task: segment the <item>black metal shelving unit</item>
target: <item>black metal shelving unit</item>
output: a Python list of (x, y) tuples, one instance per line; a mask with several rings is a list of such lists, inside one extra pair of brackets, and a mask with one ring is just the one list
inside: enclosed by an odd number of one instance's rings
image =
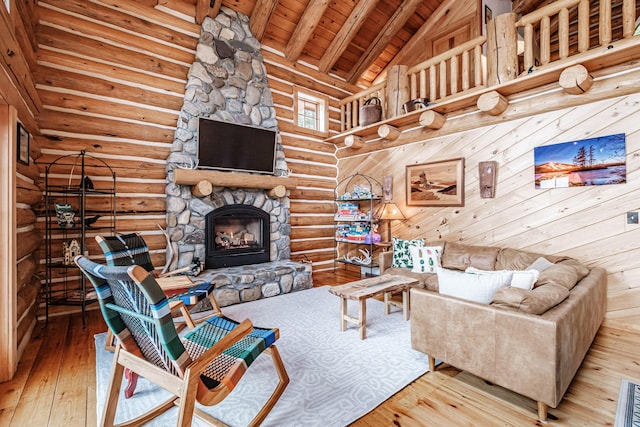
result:
[[(103, 160), (82, 152), (61, 156), (47, 166), (45, 177), (45, 271), (45, 302), (47, 323), (49, 316), (49, 307), (53, 305), (68, 305), (81, 307), (83, 327), (86, 326), (85, 314), (87, 305), (96, 301), (95, 295), (87, 291), (87, 283), (84, 276), (68, 256), (65, 260), (66, 245), (72, 246), (81, 254), (88, 254), (87, 243), (88, 233), (108, 235), (114, 235), (116, 231), (116, 175), (112, 168)], [(93, 181), (89, 175), (94, 175)]]
[[(379, 181), (367, 175), (356, 173), (339, 182), (335, 189), (334, 235), (336, 243), (334, 247), (334, 269), (337, 263), (358, 266), (368, 275), (376, 275), (375, 270), (378, 266), (377, 259), (375, 255), (376, 243), (370, 241), (364, 242), (362, 233), (366, 234), (373, 226), (375, 222), (374, 213), (378, 203), (381, 199), (382, 187)], [(358, 213), (352, 216), (341, 213), (339, 207), (345, 204), (350, 204), (357, 207)], [(361, 262), (353, 258), (358, 256), (359, 249), (366, 249), (372, 258), (368, 264)], [(353, 232), (353, 229), (362, 231)]]

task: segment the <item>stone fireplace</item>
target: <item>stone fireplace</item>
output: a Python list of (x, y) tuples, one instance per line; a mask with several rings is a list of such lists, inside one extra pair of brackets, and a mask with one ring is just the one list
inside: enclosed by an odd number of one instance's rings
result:
[[(217, 18), (204, 20), (194, 62), (189, 71), (184, 98), (170, 155), (167, 160), (168, 183), (166, 187), (167, 227), (173, 253), (178, 255), (171, 261), (170, 270), (189, 265), (197, 258), (212, 270), (207, 272), (206, 279), (216, 281), (216, 297), (221, 305), (274, 295), (312, 286), (309, 268), (290, 261), (290, 247), (289, 203), (288, 193), (281, 197), (269, 196), (270, 192), (264, 189), (227, 186), (218, 186), (212, 181), (213, 188), (211, 194), (201, 197), (194, 196), (191, 186), (175, 183), (174, 169), (193, 169), (197, 160), (197, 130), (199, 117), (278, 130), (275, 110), (260, 49), (260, 42), (251, 34), (247, 17), (223, 6)], [(275, 176), (287, 177), (287, 166), (279, 133), (276, 145)], [(248, 213), (260, 219), (250, 221)]]

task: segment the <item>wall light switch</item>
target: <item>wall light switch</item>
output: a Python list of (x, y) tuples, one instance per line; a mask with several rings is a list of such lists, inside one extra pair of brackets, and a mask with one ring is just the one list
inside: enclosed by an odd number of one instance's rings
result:
[(627, 212), (627, 224), (639, 224), (639, 216), (638, 211), (629, 211), (631, 212)]

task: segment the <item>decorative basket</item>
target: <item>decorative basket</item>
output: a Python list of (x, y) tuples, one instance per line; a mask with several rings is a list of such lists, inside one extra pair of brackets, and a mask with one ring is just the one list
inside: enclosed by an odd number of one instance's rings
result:
[(365, 101), (364, 105), (360, 108), (359, 113), (359, 122), (360, 126), (366, 126), (373, 123), (377, 122), (381, 120), (382, 111), (381, 102), (379, 98), (375, 97), (371, 97)]

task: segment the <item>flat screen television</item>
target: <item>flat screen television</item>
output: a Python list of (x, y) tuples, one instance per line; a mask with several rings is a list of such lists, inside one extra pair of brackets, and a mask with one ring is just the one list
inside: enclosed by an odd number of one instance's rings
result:
[(203, 118), (199, 118), (198, 133), (198, 159), (200, 168), (252, 172), (271, 174), (275, 174), (276, 138), (276, 132), (272, 130)]

